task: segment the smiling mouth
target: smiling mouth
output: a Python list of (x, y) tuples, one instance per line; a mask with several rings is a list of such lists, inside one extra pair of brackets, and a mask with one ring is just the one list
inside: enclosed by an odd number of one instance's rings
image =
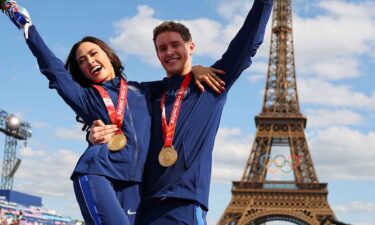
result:
[(99, 72), (100, 72), (100, 71), (102, 68), (102, 66), (94, 66), (96, 67), (92, 68), (90, 72), (93, 74), (95, 74)]
[(167, 59), (166, 62), (167, 63), (173, 62), (172, 63), (177, 61), (180, 59), (176, 58), (170, 58), (172, 59)]

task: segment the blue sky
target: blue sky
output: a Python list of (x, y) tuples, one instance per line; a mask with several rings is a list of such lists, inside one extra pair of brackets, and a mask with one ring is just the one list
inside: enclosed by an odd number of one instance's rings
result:
[[(349, 223), (363, 225), (375, 224), (375, 122), (375, 68), (375, 2), (360, 0), (293, 0), (293, 19), (297, 83), (301, 110), (308, 118), (306, 131), (309, 147), (320, 182), (329, 182), (329, 202), (339, 219)], [(108, 1), (58, 1), (34, 0), (18, 2), (29, 10), (34, 23), (45, 40), (58, 57), (64, 61), (73, 43), (86, 35), (96, 36), (111, 44), (124, 62), (127, 79), (141, 81), (162, 79), (165, 75), (156, 58), (152, 42), (152, 28), (164, 20), (178, 20), (190, 26), (197, 48), (193, 64), (209, 65), (219, 58), (240, 26), (253, 1), (249, 0), (204, 0), (176, 1), (170, 0), (130, 1), (126, 0)], [(36, 61), (26, 46), (22, 33), (2, 14), (0, 21), (0, 108), (17, 115), (32, 124), (33, 134), (27, 146), (19, 149), (18, 156), (23, 160), (15, 176), (14, 189), (42, 196), (44, 206), (75, 218), (80, 217), (69, 177), (79, 156), (86, 147), (84, 136), (74, 119), (75, 115), (53, 90), (48, 90), (48, 81), (39, 73)], [(263, 98), (268, 60), (270, 33), (268, 28), (264, 42), (257, 54), (251, 68), (245, 71), (230, 92), (215, 145), (208, 223), (214, 225), (230, 200), (231, 181), (240, 178), (252, 145), (255, 132), (254, 116), (260, 112)], [(0, 137), (0, 146), (4, 146), (4, 138)]]

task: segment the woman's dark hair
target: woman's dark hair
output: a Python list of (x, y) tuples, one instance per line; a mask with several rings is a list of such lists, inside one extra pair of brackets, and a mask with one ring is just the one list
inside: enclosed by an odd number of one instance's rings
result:
[(85, 42), (89, 42), (93, 43), (97, 45), (106, 53), (109, 58), (111, 63), (114, 68), (115, 74), (115, 76), (121, 76), (122, 73), (124, 69), (120, 60), (111, 47), (101, 40), (95, 37), (89, 36), (87, 36), (78, 42), (74, 44), (69, 54), (65, 64), (65, 68), (70, 72), (74, 80), (79, 83), (82, 87), (88, 87), (92, 85), (92, 81), (85, 77), (85, 76), (82, 72), (76, 59), (76, 54), (77, 50), (82, 43)]

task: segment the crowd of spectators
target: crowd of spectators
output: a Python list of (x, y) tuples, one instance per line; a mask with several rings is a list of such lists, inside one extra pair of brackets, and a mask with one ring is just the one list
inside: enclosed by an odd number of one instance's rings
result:
[(84, 223), (78, 221), (73, 223), (69, 223), (56, 221), (43, 221), (45, 222), (39, 221), (35, 221), (29, 220), (25, 217), (24, 216), (22, 211), (20, 210), (11, 210), (13, 209), (8, 210), (0, 208), (0, 225), (81, 225)]
[(22, 215), (23, 215), (22, 211), (10, 210), (5, 210), (1, 208), (0, 209), (0, 225), (27, 225), (25, 224), (30, 225), (26, 223), (21, 223), (22, 219)]

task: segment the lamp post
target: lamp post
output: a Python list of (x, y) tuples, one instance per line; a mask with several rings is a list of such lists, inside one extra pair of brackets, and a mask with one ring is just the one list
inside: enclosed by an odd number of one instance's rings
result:
[(18, 168), (22, 160), (16, 157), (16, 153), (18, 141), (25, 141), (25, 144), (28, 138), (30, 138), (32, 133), (30, 124), (26, 122), (22, 121), (13, 114), (9, 114), (5, 111), (0, 109), (0, 131), (5, 134), (5, 143), (3, 159), (3, 166), (2, 170), (1, 179), (0, 189), (5, 190), (12, 190), (13, 186), (13, 179), (14, 175)]

